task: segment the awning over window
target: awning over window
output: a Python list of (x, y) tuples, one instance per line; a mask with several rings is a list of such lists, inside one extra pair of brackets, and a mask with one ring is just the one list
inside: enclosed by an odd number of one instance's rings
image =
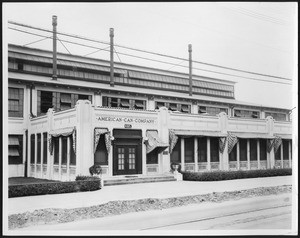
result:
[(174, 130), (169, 130), (169, 153), (171, 154), (178, 140), (178, 136), (175, 134)]
[(237, 144), (238, 140), (237, 136), (235, 134), (229, 133), (228, 134), (227, 138), (228, 144), (228, 153), (229, 155), (236, 144)]
[(241, 132), (231, 132), (234, 133), (238, 138), (249, 139), (256, 139), (254, 138), (261, 139), (273, 139), (274, 137), (269, 135), (265, 133), (257, 133)]
[(62, 136), (66, 137), (72, 135), (73, 141), (73, 149), (75, 154), (76, 152), (76, 127), (65, 127), (67, 128), (63, 128), (55, 130), (50, 131), (48, 135), (49, 150), (51, 155), (53, 154), (53, 146), (52, 137), (58, 137)]
[(146, 136), (148, 139), (149, 140), (145, 142), (146, 146), (146, 150), (147, 154), (151, 152), (152, 151), (157, 148), (158, 149), (158, 153), (160, 153), (164, 150), (170, 145), (167, 144), (162, 142), (158, 136), (158, 132), (155, 130), (147, 130), (146, 132)]
[(109, 130), (106, 128), (95, 128), (94, 131), (94, 153), (96, 152), (99, 141), (101, 135), (104, 134), (106, 148), (108, 153), (110, 152), (111, 144), (111, 136)]
[(128, 101), (122, 101), (121, 99), (121, 106), (124, 107), (130, 107), (130, 105)]
[(139, 101), (135, 101), (135, 106), (138, 107), (144, 107), (144, 106), (143, 102)]
[(227, 137), (227, 134), (222, 133), (218, 131), (212, 131), (196, 130), (173, 130), (173, 131), (176, 135), (183, 136), (197, 136), (201, 137), (201, 136), (218, 137)]
[(9, 148), (8, 155), (11, 156), (19, 156), (19, 150), (18, 152), (17, 148)]
[(19, 145), (19, 141), (18, 137), (13, 136), (9, 136), (9, 146), (18, 145)]

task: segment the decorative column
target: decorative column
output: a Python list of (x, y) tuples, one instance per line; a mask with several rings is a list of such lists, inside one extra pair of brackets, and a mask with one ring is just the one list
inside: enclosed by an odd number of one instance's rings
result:
[(259, 144), (260, 140), (258, 138), (257, 141), (257, 159), (258, 167), (256, 168), (260, 169), (261, 165), (260, 167), (260, 142)]
[(198, 172), (198, 138), (196, 137), (194, 137), (194, 161), (195, 167), (194, 171), (197, 172)]
[(76, 116), (77, 120), (76, 131), (76, 175), (89, 175), (89, 169), (93, 164), (93, 160), (94, 156), (93, 151), (93, 135), (92, 124), (94, 115), (90, 100), (79, 100), (76, 104)]
[(70, 153), (71, 145), (70, 147), (71, 138), (69, 135), (67, 138), (67, 166), (66, 164), (67, 168), (66, 175), (66, 180), (70, 180)]
[(181, 148), (181, 170), (183, 170), (184, 172), (185, 168), (185, 149), (184, 138), (180, 138)]
[[(170, 119), (169, 121), (170, 114), (167, 108), (165, 107), (160, 107), (158, 113), (158, 135), (162, 142), (168, 144), (169, 144), (169, 127)], [(159, 154), (159, 157), (160, 173), (163, 173), (170, 174), (170, 155), (169, 150), (166, 150)]]
[(41, 178), (45, 177), (43, 175), (43, 163), (44, 157), (43, 159), (44, 151), (44, 142), (43, 144), (44, 140), (44, 135), (45, 134), (41, 133), (41, 143), (40, 141), (41, 145), (41, 152), (40, 156), (41, 160), (41, 175), (40, 173)]
[(155, 104), (154, 97), (153, 96), (149, 96), (148, 98), (147, 105), (146, 109), (149, 110), (155, 110)]
[(34, 139), (35, 147), (34, 156), (35, 160), (34, 161), (35, 177), (37, 177), (37, 133), (33, 134), (35, 135), (35, 141)]
[[(110, 151), (107, 152), (109, 152), (108, 155), (108, 176), (112, 177), (113, 175), (113, 141), (110, 142), (112, 142), (112, 146), (110, 147)], [(111, 138), (112, 137), (112, 133), (113, 127), (109, 128), (108, 128), (111, 134)]]
[(28, 124), (27, 141), (28, 141), (27, 146), (27, 176), (30, 177), (31, 175), (31, 123), (29, 118), (31, 117), (29, 115), (28, 117)]
[(192, 104), (191, 109), (191, 113), (194, 114), (198, 114), (198, 106), (197, 101), (193, 101)]
[(292, 158), (291, 160), (292, 156), (292, 140), (290, 140), (288, 144), (289, 146), (289, 168), (293, 167), (292, 166)]
[(53, 179), (53, 175), (54, 157), (54, 149), (52, 155), (50, 154), (49, 141), (49, 133), (53, 128), (53, 123), (54, 111), (51, 107), (47, 112), (47, 136), (48, 134), (47, 143), (47, 163), (47, 178), (52, 179)]
[(280, 146), (280, 152), (281, 164), (281, 168), (285, 167), (284, 166), (283, 163), (283, 142)]
[(102, 103), (102, 97), (100, 92), (95, 92), (94, 95), (94, 101), (93, 101), (95, 106), (103, 106)]
[(60, 135), (59, 140), (59, 157), (58, 172), (58, 177), (60, 181), (62, 178), (62, 138)]
[(142, 144), (142, 174), (145, 175), (147, 174), (147, 159), (146, 146), (144, 142), (144, 138), (146, 138), (146, 130), (142, 130), (142, 135), (143, 139)]
[(250, 141), (251, 140), (247, 139), (247, 169), (250, 170)]
[(211, 160), (210, 145), (210, 137), (207, 137), (207, 170), (210, 171), (211, 169)]
[(240, 141), (238, 141), (236, 145), (237, 147), (237, 170), (240, 170)]

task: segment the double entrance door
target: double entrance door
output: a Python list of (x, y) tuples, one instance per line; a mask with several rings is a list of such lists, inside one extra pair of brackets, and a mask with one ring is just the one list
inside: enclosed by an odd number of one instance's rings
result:
[[(114, 139), (113, 168), (113, 175), (119, 175), (142, 174), (142, 140), (140, 134), (141, 134), (140, 130), (135, 132), (139, 135), (134, 137), (136, 138), (132, 138), (135, 131), (133, 130), (119, 130), (114, 132), (115, 141)], [(128, 133), (125, 139), (124, 133), (126, 132)], [(115, 133), (119, 131), (119, 133)]]

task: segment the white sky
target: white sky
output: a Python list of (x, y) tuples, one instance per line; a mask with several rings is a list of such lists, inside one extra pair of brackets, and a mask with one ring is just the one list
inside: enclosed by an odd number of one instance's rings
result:
[[(4, 39), (9, 43), (24, 45), (43, 38), (14, 31), (7, 27), (17, 27), (10, 24), (6, 24), (8, 20), (52, 30), (52, 15), (58, 15), (58, 31), (74, 34), (102, 41), (109, 42), (109, 28), (114, 28), (115, 34), (115, 44), (161, 53), (188, 59), (188, 43), (193, 45), (193, 60), (254, 72), (297, 80), (297, 52), (298, 48), (297, 29), (298, 20), (297, 3), (292, 2), (272, 3), (249, 2), (187, 3), (158, 2), (157, 3), (4, 3)], [(296, 104), (292, 100), (292, 93), (297, 94), (297, 86), (284, 84), (269, 83), (206, 72), (193, 69), (194, 74), (236, 81), (235, 94), (237, 100), (269, 106), (292, 109)], [(174, 70), (188, 72), (188, 68), (176, 67), (166, 64), (152, 62), (125, 56), (119, 53), (126, 53), (170, 62), (187, 66), (179, 60), (174, 60), (131, 51), (116, 47), (119, 54), (114, 56), (117, 62), (120, 58), (122, 62)], [(237, 72), (193, 63), (193, 67), (259, 79), (290, 83), (291, 81)], [(85, 55), (96, 50), (64, 43), (70, 52), (77, 55)], [(52, 41), (49, 39), (27, 46), (52, 50)], [(89, 56), (108, 59), (110, 53), (101, 51)], [(103, 48), (107, 47), (107, 45), (76, 40), (74, 41)], [(58, 51), (67, 53), (66, 49), (58, 41)], [(74, 40), (59, 35), (60, 39)], [(34, 32), (49, 36), (46, 32)], [(30, 30), (25, 28), (18, 28), (24, 30)]]

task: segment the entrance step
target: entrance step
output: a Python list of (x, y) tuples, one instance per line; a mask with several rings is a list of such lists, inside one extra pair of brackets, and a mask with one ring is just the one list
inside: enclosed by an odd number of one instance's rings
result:
[(176, 179), (171, 175), (167, 175), (147, 176), (131, 175), (129, 176), (119, 176), (107, 178), (103, 178), (104, 187), (105, 186), (118, 185), (127, 184), (146, 183), (159, 182), (176, 181)]

